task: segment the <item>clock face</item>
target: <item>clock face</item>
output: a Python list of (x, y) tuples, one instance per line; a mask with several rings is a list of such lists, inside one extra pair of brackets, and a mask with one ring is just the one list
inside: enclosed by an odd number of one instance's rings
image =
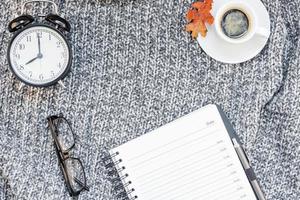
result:
[(44, 86), (53, 84), (62, 78), (68, 70), (70, 62), (70, 49), (64, 37), (57, 31), (50, 27), (42, 25), (35, 25), (27, 28), (15, 36), (9, 48), (8, 57), (11, 68), (17, 77), (27, 84), (38, 86)]

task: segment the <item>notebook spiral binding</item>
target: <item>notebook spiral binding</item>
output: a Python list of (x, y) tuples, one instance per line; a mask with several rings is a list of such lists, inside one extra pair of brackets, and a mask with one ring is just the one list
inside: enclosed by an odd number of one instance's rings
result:
[(122, 199), (123, 200), (127, 199), (132, 200), (138, 199), (138, 196), (134, 194), (135, 190), (132, 186), (131, 188), (132, 183), (129, 179), (129, 174), (125, 172), (126, 168), (125, 166), (122, 166), (122, 162), (123, 162), (121, 158), (119, 158), (119, 152), (115, 152), (114, 154), (108, 155), (103, 158), (103, 161), (108, 172), (108, 174), (112, 179), (112, 183), (114, 186), (114, 191), (116, 194), (118, 199)]

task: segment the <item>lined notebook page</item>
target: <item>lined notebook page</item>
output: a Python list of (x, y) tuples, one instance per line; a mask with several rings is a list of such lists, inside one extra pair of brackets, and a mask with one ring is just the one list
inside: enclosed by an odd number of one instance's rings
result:
[(223, 122), (215, 105), (209, 105), (172, 122), (138, 138), (133, 140), (110, 151), (111, 154), (119, 151), (119, 156), (122, 160), (121, 166), (126, 166), (125, 172), (130, 176), (123, 182), (132, 181), (130, 187), (135, 189), (134, 194), (141, 200), (230, 200), (256, 200), (254, 193), (239, 160)]

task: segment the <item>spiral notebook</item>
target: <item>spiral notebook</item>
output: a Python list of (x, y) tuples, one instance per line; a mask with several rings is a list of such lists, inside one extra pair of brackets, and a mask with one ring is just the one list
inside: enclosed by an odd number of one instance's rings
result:
[(249, 177), (245, 171), (242, 165), (231, 140), (233, 131), (224, 120), (226, 120), (216, 105), (208, 105), (155, 130), (109, 151), (111, 159), (122, 185), (125, 189), (125, 194), (130, 199), (155, 200), (257, 200), (256, 195), (249, 181)]

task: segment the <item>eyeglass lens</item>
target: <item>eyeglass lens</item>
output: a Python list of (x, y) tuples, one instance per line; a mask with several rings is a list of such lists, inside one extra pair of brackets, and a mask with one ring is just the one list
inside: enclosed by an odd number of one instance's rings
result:
[(62, 149), (62, 151), (64, 151), (68, 150), (73, 146), (74, 146), (75, 141), (74, 140), (74, 136), (71, 128), (69, 124), (66, 119), (62, 118), (58, 118), (58, 119), (53, 120), (53, 123), (56, 129), (57, 138)]

